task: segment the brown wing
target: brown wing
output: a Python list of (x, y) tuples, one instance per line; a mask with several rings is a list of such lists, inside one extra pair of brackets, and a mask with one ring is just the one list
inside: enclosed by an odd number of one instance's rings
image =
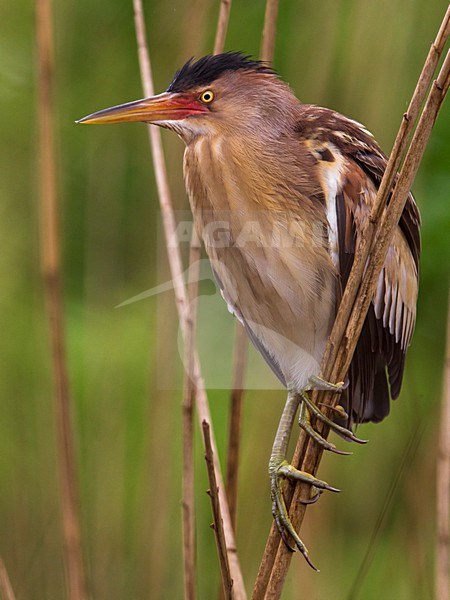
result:
[[(361, 333), (349, 373), (349, 384), (345, 406), (352, 422), (381, 421), (389, 412), (389, 395), (394, 399), (399, 395), (404, 367), (406, 350), (410, 342), (415, 323), (418, 286), (418, 267), (420, 252), (420, 216), (413, 197), (410, 193), (379, 279), (377, 289)], [(338, 251), (338, 267), (342, 288), (346, 285), (361, 231), (373, 205), (380, 182), (386, 166), (387, 160), (370, 134), (359, 124), (331, 110), (308, 105), (303, 105), (298, 137), (308, 140), (316, 150), (316, 157), (324, 159), (323, 170), (334, 159), (340, 159), (340, 179), (335, 196), (336, 208), (336, 232)], [(390, 395), (387, 382), (386, 368), (389, 381)]]
[[(353, 420), (357, 422), (382, 420), (389, 412), (389, 395), (386, 377), (386, 365), (389, 379), (390, 394), (393, 399), (398, 397), (401, 386), (406, 350), (410, 342), (415, 322), (418, 285), (418, 275), (417, 264), (420, 250), (417, 219), (416, 229), (412, 228), (411, 209), (402, 216), (405, 227), (400, 224), (396, 231), (378, 282), (377, 290), (367, 315), (351, 366), (348, 407)], [(358, 164), (348, 157), (343, 175), (341, 192), (336, 196), (337, 221), (339, 240), (339, 262), (342, 285), (346, 285), (358, 240), (358, 232), (361, 232), (376, 196), (377, 185)], [(407, 201), (415, 207), (412, 196)]]
[[(356, 422), (381, 421), (389, 412), (389, 394), (386, 379), (386, 366), (389, 380), (390, 396), (395, 400), (400, 392), (407, 348), (411, 340), (415, 322), (418, 287), (418, 266), (420, 254), (420, 216), (412, 194), (409, 195), (379, 278), (377, 290), (367, 315), (351, 366), (348, 405), (349, 413)], [(347, 137), (338, 136), (347, 157), (346, 168), (343, 174), (342, 193), (336, 197), (340, 255), (340, 270), (342, 282), (346, 283), (360, 232), (372, 206), (386, 166), (387, 160), (370, 136), (363, 131), (363, 140), (357, 124), (345, 123)]]

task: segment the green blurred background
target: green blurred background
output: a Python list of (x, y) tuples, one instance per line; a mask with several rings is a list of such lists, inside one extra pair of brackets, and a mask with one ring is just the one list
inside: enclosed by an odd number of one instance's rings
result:
[[(73, 121), (95, 110), (141, 97), (131, 0), (55, 1), (56, 57), (56, 117), (69, 366), (74, 400), (74, 419), (79, 460), (83, 538), (92, 599), (182, 598), (181, 521), (181, 390), (161, 389), (158, 372), (176, 388), (182, 385), (183, 371), (177, 348), (177, 321), (171, 292), (115, 310), (116, 304), (168, 278), (167, 262), (160, 244), (159, 210), (144, 125), (82, 128)], [(442, 377), (448, 277), (450, 130), (449, 101), (439, 117), (414, 187), (423, 218), (423, 253), (417, 327), (409, 355), (402, 394), (386, 423), (361, 427), (360, 434), (372, 440), (349, 457), (325, 456), (320, 475), (344, 491), (339, 495), (326, 495), (308, 512), (302, 535), (322, 573), (314, 574), (300, 557), (294, 557), (283, 598), (347, 599), (374, 527), (412, 436), (416, 439), (373, 550), (373, 558), (357, 599), (433, 598), (434, 477)], [(64, 600), (65, 595), (49, 344), (38, 256), (36, 82), (36, 61), (33, 2), (19, 0), (1, 4), (0, 73), (1, 140), (0, 155), (0, 282), (0, 554), (6, 563), (18, 600)], [(281, 0), (275, 66), (303, 101), (331, 107), (364, 123), (388, 151), (446, 7), (446, 1), (404, 0), (302, 0)], [(271, 521), (266, 465), (284, 398), (284, 392), (250, 390), (245, 399), (237, 542), (248, 589), (253, 583)], [(163, 90), (185, 59), (211, 52), (218, 10), (218, 1), (147, 0), (145, 9), (157, 91)], [(198, 579), (199, 599), (216, 598), (219, 582), (202, 448), (196, 433)], [(258, 55), (265, 3), (234, 1), (226, 47)], [(166, 131), (163, 136), (176, 209), (187, 209), (181, 172), (182, 142)], [(229, 392), (214, 389), (209, 394), (222, 461), (226, 455)], [(233, 321), (222, 304), (201, 322), (219, 347), (225, 334), (231, 345)], [(208, 350), (202, 362), (217, 364), (217, 354)]]

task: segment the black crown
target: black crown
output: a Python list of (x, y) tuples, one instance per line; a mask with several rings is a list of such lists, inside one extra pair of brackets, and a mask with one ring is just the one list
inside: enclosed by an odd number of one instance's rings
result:
[(168, 92), (181, 92), (194, 87), (206, 86), (210, 84), (225, 72), (242, 70), (249, 71), (255, 71), (261, 73), (275, 74), (274, 70), (262, 61), (252, 59), (252, 57), (240, 52), (233, 51), (215, 55), (208, 55), (203, 57), (196, 61), (192, 58), (176, 73), (172, 81), (167, 89)]

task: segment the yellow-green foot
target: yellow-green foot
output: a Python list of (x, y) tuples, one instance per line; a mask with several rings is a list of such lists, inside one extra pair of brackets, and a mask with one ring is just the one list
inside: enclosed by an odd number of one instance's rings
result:
[[(325, 421), (329, 421), (334, 430), (339, 427), (322, 414), (320, 410), (310, 400), (305, 391), (299, 392), (293, 390), (288, 393), (288, 397), (282, 414), (274, 442), (269, 467), (270, 484), (273, 516), (277, 527), (284, 542), (292, 551), (299, 550), (312, 568), (316, 569), (309, 557), (307, 548), (300, 538), (289, 518), (282, 490), (282, 482), (285, 478), (303, 482), (311, 486), (311, 497), (304, 503), (311, 503), (316, 501), (323, 490), (338, 492), (339, 490), (310, 474), (297, 469), (287, 462), (286, 457), (290, 435), (299, 405), (301, 404), (300, 423), (308, 433), (319, 443), (328, 449), (339, 452), (334, 445), (325, 440), (310, 426), (310, 412), (317, 418)], [(354, 436), (350, 431), (340, 428), (347, 433), (346, 437), (351, 440)], [(332, 385), (321, 381), (320, 385)], [(293, 547), (291, 540), (295, 543)], [(317, 380), (313, 384), (317, 385)], [(334, 391), (337, 386), (333, 386)]]
[[(303, 482), (310, 485), (317, 490), (312, 499), (305, 503), (310, 503), (316, 501), (319, 495), (322, 490), (328, 490), (334, 492), (341, 491), (331, 486), (324, 481), (318, 479), (312, 475), (297, 469), (288, 463), (285, 459), (272, 456), (269, 465), (270, 482), (272, 503), (272, 513), (277, 527), (284, 542), (290, 550), (294, 551), (298, 549), (312, 568), (317, 571), (309, 556), (307, 548), (295, 530), (290, 520), (284, 499), (282, 489), (282, 481), (286, 478)], [(294, 548), (288, 539), (291, 537), (295, 544)]]

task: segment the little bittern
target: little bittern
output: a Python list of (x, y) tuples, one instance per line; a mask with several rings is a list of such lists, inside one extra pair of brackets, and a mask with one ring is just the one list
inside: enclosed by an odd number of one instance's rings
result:
[[(300, 406), (299, 425), (326, 449), (337, 451), (335, 446), (321, 437), (311, 425), (311, 417), (321, 420), (348, 440), (359, 441), (350, 430), (355, 422), (380, 421), (389, 413), (390, 399), (399, 396), (405, 359), (415, 323), (420, 245), (420, 216), (413, 197), (409, 196), (391, 245), (353, 359), (346, 384), (333, 385), (320, 379), (320, 365), (342, 293), (346, 284), (362, 230), (369, 214), (388, 161), (371, 135), (362, 125), (332, 110), (300, 103), (290, 88), (268, 66), (236, 51), (188, 61), (175, 75), (166, 92), (156, 96), (103, 110), (82, 119), (82, 123), (116, 123), (138, 121), (155, 124), (176, 132), (185, 143), (184, 176), (195, 223), (212, 264), (217, 283), (228, 306), (244, 326), (253, 343), (288, 390), (288, 398), (278, 428), (269, 465), (274, 519), (283, 538), (289, 546), (289, 534), (307, 559), (308, 552), (290, 522), (280, 486), (284, 477), (304, 481), (317, 490), (338, 491), (310, 474), (297, 470), (286, 461), (287, 447), (295, 415)], [(334, 420), (329, 419), (310, 401), (309, 390), (330, 389), (341, 392), (340, 408)]]

